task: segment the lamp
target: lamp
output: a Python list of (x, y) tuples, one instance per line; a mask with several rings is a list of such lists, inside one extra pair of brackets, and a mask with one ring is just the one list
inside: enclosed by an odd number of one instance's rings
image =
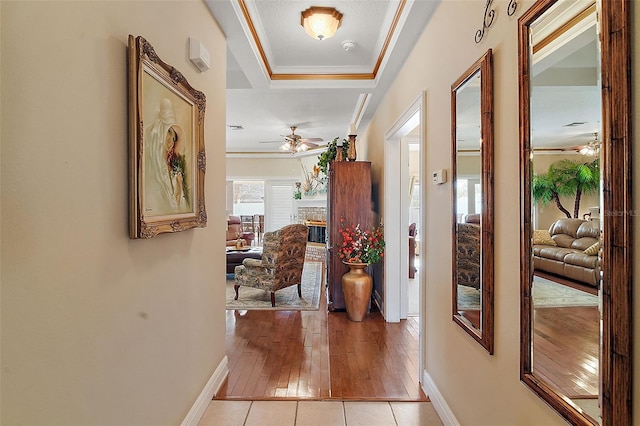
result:
[(312, 6), (301, 13), (301, 24), (304, 28), (307, 34), (313, 38), (319, 40), (327, 39), (333, 37), (340, 26), (343, 15), (334, 8), (332, 7), (322, 7)]

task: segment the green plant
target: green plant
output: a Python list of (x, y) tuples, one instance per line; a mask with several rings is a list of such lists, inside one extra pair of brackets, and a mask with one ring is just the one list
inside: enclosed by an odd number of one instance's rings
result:
[[(321, 171), (326, 175), (328, 175), (328, 167), (331, 162), (336, 158), (338, 148), (337, 143), (340, 138), (336, 137), (327, 145), (327, 149), (323, 153), (318, 156), (318, 165)], [(343, 154), (343, 158), (346, 158), (347, 152), (349, 145), (349, 141), (343, 138), (343, 144), (341, 148)]]
[(581, 198), (583, 194), (594, 194), (598, 192), (600, 175), (598, 159), (588, 163), (582, 163), (575, 161), (566, 159), (552, 163), (546, 173), (533, 176), (532, 187), (532, 194), (534, 201), (542, 204), (543, 206), (553, 201), (558, 209), (565, 214), (567, 218), (572, 218), (571, 214), (562, 204), (560, 200), (560, 196), (574, 197), (574, 208), (573, 217), (578, 219)]

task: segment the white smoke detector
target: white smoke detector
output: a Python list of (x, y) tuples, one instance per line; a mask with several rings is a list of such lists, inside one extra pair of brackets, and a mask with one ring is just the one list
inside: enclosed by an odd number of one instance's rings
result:
[(355, 48), (357, 44), (355, 41), (351, 40), (345, 40), (342, 42), (342, 46), (344, 50), (348, 52), (349, 51)]

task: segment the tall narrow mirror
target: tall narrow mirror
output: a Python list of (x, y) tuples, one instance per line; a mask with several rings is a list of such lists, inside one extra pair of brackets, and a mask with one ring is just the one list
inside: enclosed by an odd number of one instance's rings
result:
[(490, 49), (452, 85), (451, 94), (452, 129), (452, 190), (453, 224), (452, 236), (453, 282), (453, 320), (482, 345), (489, 353), (493, 353), (493, 128), (493, 101), (492, 52)]
[(628, 2), (621, 0), (540, 0), (519, 19), (521, 186), (523, 195), (521, 202), (521, 379), (572, 424), (626, 425), (631, 423), (630, 383), (630, 302), (631, 278), (628, 252), (630, 221), (628, 215), (613, 213), (629, 211), (630, 189), (626, 176), (630, 176), (630, 127), (629, 64)]

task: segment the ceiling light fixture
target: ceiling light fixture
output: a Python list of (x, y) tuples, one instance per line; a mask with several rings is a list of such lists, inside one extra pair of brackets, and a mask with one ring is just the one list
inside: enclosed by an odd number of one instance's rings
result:
[(324, 7), (312, 6), (301, 13), (301, 24), (304, 28), (307, 34), (313, 38), (319, 40), (327, 39), (333, 37), (340, 26), (343, 14), (339, 12), (333, 7)]
[(295, 154), (301, 152), (307, 151), (309, 147), (306, 144), (295, 141), (289, 141), (281, 145), (279, 149), (284, 152), (290, 152), (291, 154)]
[(295, 134), (296, 126), (291, 126), (292, 134), (285, 137), (285, 142), (281, 145), (279, 149), (284, 152), (289, 152), (293, 154), (303, 151), (305, 151), (309, 148), (305, 144), (301, 142), (301, 137)]
[(579, 153), (586, 156), (595, 156), (599, 154), (600, 146), (600, 142), (597, 137), (598, 137), (598, 133), (596, 131), (594, 134), (594, 140), (589, 142), (579, 150)]

